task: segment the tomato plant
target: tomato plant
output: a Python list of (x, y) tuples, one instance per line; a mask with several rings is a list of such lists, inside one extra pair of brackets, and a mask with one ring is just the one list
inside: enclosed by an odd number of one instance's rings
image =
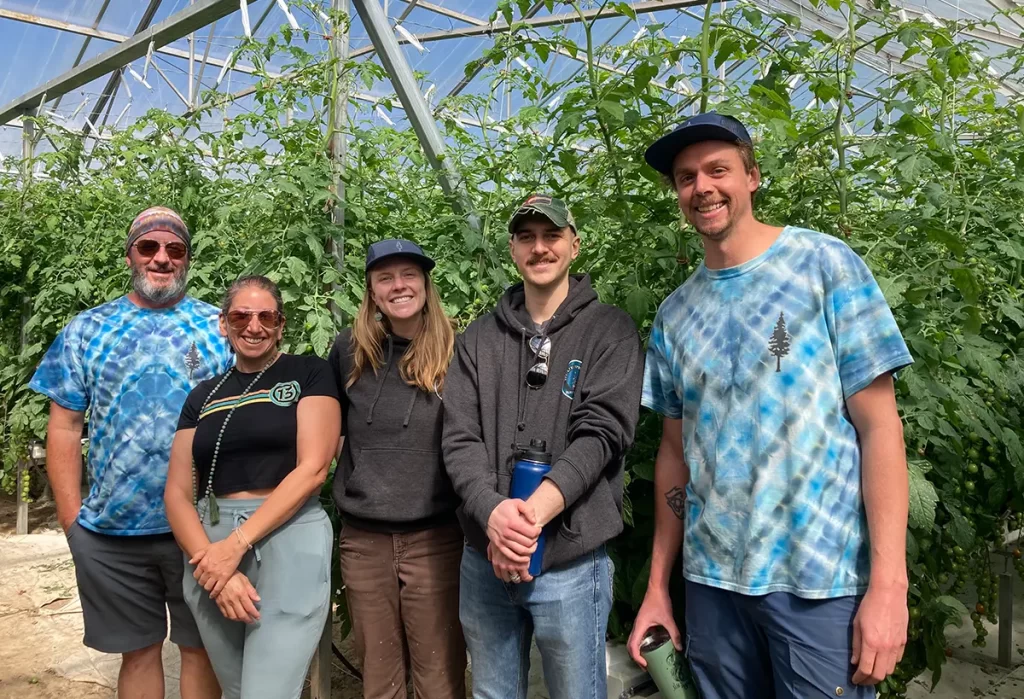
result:
[[(763, 178), (755, 209), (763, 221), (804, 225), (841, 237), (863, 256), (879, 281), (917, 362), (896, 381), (909, 458), (910, 526), (907, 537), (911, 619), (906, 657), (880, 690), (883, 696), (903, 697), (907, 682), (927, 668), (936, 682), (946, 655), (945, 628), (973, 615), (979, 647), (998, 606), (989, 555), (1024, 525), (1024, 311), (1021, 306), (1024, 271), (1024, 104), (999, 81), (1022, 79), (1024, 51), (1012, 48), (997, 56), (961, 31), (967, 26), (904, 19), (883, 0), (867, 8), (850, 0), (829, 0), (843, 32), (802, 27), (798, 17), (739, 3), (706, 15), (701, 33), (675, 41), (657, 23), (628, 45), (597, 45), (589, 22), (577, 42), (566, 31), (501, 33), (466, 73), (478, 69), (485, 89), (441, 101), (434, 110), (447, 146), (446, 158), (479, 218), (479, 228), (454, 211), (410, 130), (391, 128), (374, 115), (398, 103), (392, 96), (348, 104), (346, 163), (336, 163), (328, 147), (333, 107), (356, 87), (370, 89), (387, 79), (373, 62), (342, 62), (311, 49), (289, 31), (246, 44), (240, 55), (259, 67), (283, 52), (294, 70), (290, 79), (263, 77), (244, 105), (209, 95), (205, 107), (182, 117), (154, 110), (111, 138), (82, 145), (80, 135), (42, 117), (36, 125), (53, 146), (35, 157), (36, 177), (0, 176), (0, 479), (10, 489), (14, 462), (46, 430), (45, 402), (24, 387), (43, 351), (72, 314), (126, 292), (129, 279), (120, 252), (127, 223), (142, 208), (157, 202), (179, 209), (195, 234), (190, 293), (211, 302), (240, 272), (265, 272), (280, 282), (288, 312), (287, 350), (324, 354), (337, 328), (334, 312), (353, 314), (363, 290), (362, 257), (368, 242), (395, 234), (416, 239), (440, 261), (434, 276), (449, 311), (461, 326), (493, 305), (515, 273), (507, 254), (507, 213), (531, 191), (552, 190), (570, 201), (584, 241), (576, 268), (590, 273), (603, 299), (626, 308), (646, 336), (658, 303), (694, 271), (703, 256), (699, 239), (682, 222), (672, 193), (640, 157), (651, 141), (702, 106), (735, 114), (753, 130)], [(661, 423), (645, 411), (627, 464), (626, 531), (612, 546), (616, 567), (611, 633), (622, 638), (645, 591), (653, 523), (653, 463)], [(576, 72), (520, 71), (514, 58), (541, 66), (574, 56)], [(498, 106), (510, 95), (525, 105), (504, 119)], [(877, 72), (893, 56), (906, 59), (900, 72)], [(524, 9), (503, 1), (498, 12), (512, 19)], [(344, 208), (344, 225), (331, 223), (334, 203)], [(1024, 577), (1018, 550), (1013, 563)]]

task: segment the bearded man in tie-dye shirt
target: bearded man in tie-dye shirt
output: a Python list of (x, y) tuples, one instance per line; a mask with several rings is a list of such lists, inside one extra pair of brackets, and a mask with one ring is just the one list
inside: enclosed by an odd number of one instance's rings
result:
[[(28, 386), (51, 399), (47, 440), (47, 469), (59, 518), (74, 561), (84, 620), (84, 645), (102, 652), (121, 654), (117, 697), (128, 699), (165, 696), (162, 648), (170, 618), (170, 640), (179, 647), (181, 657), (180, 692), (182, 699), (210, 699), (222, 695), (195, 623), (183, 597), (184, 557), (171, 532), (163, 501), (172, 439), (184, 399), (199, 382), (224, 372), (234, 364), (230, 349), (218, 331), (218, 308), (186, 295), (188, 272), (192, 256), (191, 234), (180, 215), (166, 207), (152, 207), (138, 214), (128, 229), (123, 254), (131, 274), (132, 290), (128, 294), (77, 314), (55, 338)], [(89, 445), (86, 465), (91, 488), (83, 499), (81, 491), (83, 465), (81, 439), (87, 411)]]
[(711, 113), (695, 116), (648, 148), (645, 160), (672, 181), (682, 213), (703, 239), (705, 261), (659, 308), (648, 343), (642, 404), (664, 416), (663, 433), (655, 466), (656, 524), (649, 586), (628, 646), (640, 665), (639, 642), (649, 627), (660, 624), (670, 630), (678, 649), (685, 647), (672, 616), (667, 583), (681, 544), (686, 585), (686, 650), (702, 697), (708, 699), (839, 697), (874, 697), (874, 685), (891, 673), (904, 652), (908, 619), (905, 539), (908, 511), (908, 481), (902, 427), (894, 396), (894, 372), (913, 362), (884, 298), (868, 267), (842, 240), (803, 228), (769, 226), (754, 218), (752, 201), (761, 179), (746, 127), (732, 117)]

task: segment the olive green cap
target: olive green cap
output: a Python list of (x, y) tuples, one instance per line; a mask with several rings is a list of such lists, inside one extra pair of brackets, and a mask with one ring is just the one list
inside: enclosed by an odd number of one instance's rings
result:
[(549, 195), (535, 194), (527, 198), (513, 214), (509, 220), (508, 227), (510, 235), (515, 235), (517, 220), (529, 215), (539, 215), (546, 218), (559, 228), (571, 227), (574, 233), (578, 233), (574, 219), (565, 202)]

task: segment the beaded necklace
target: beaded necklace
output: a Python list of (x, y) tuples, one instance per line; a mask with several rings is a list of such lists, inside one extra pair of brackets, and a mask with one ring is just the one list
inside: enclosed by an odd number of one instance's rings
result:
[[(212, 491), (212, 486), (218, 457), (226, 427), (237, 407), (241, 404), (242, 400), (276, 360), (280, 354), (276, 352), (263, 368), (242, 392), (225, 417), (218, 434), (210, 467), (209, 477), (202, 500), (207, 504), (205, 509), (200, 509), (200, 500), (198, 496), (198, 476), (193, 457), (192, 465), (193, 504), (199, 513), (200, 521), (209, 512), (211, 525), (218, 525), (220, 520), (218, 503)], [(200, 419), (204, 410), (235, 369), (233, 365), (213, 389), (205, 400), (200, 410)]]

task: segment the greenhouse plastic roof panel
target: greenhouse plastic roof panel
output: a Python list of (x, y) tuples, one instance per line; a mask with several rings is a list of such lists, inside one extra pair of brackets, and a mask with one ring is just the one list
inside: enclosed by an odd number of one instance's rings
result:
[[(0, 45), (6, 50), (7, 68), (0, 77), (0, 110), (33, 93), (39, 104), (23, 102), (21, 111), (0, 117), (0, 156), (20, 152), (20, 114), (39, 109), (71, 128), (89, 132), (127, 125), (153, 107), (180, 113), (195, 107), (201, 92), (212, 89), (235, 94), (253, 86), (252, 67), (233, 58), (244, 36), (246, 23), (256, 38), (266, 38), (287, 24), (312, 30), (308, 50), (326, 51), (328, 38), (321, 33), (332, 1), (258, 0), (249, 3), (244, 17), (237, 0), (0, 0)], [(379, 0), (412, 69), (425, 77), (421, 84), (437, 96), (485, 93), (489, 86), (486, 74), (466, 73), (465, 64), (481, 56), (505, 27), (496, 0)], [(1019, 7), (1022, 0), (902, 0), (895, 3), (910, 19), (988, 21), (987, 26), (975, 28), (972, 34), (991, 55), (1022, 44), (1023, 20), (996, 14)], [(204, 5), (219, 6), (214, 20), (155, 49), (149, 61), (144, 51), (62, 94), (42, 94), (40, 87), (104, 54), (132, 36)], [(620, 14), (594, 22), (595, 41), (620, 45), (631, 41), (643, 27), (658, 22), (669, 36), (693, 35), (699, 32), (702, 9), (698, 0), (686, 2), (631, 0), (641, 12), (635, 21)], [(830, 34), (845, 31), (845, 20), (822, 1), (817, 8), (808, 0), (750, 0), (762, 8), (800, 16), (803, 30), (820, 29)], [(583, 28), (572, 21), (573, 7), (556, 1), (550, 11), (544, 2), (536, 2), (526, 14), (530, 30), (542, 36), (558, 30), (581, 42)], [(349, 38), (350, 54), (360, 60), (378, 61), (360, 17), (353, 12)], [(901, 54), (895, 49), (864, 62), (880, 75), (899, 70)], [(579, 68), (579, 61), (561, 55), (547, 64), (554, 78), (566, 77)], [(379, 83), (358, 98), (371, 102), (394, 94), (387, 83)], [(504, 105), (503, 116), (522, 106), (509, 99)], [(274, 74), (286, 72), (286, 66), (272, 63), (265, 67)], [(583, 10), (592, 11), (604, 3), (582, 0)], [(1007, 85), (1009, 93), (1020, 94), (1020, 86)], [(864, 8), (870, 8), (870, 0), (856, 0)]]

